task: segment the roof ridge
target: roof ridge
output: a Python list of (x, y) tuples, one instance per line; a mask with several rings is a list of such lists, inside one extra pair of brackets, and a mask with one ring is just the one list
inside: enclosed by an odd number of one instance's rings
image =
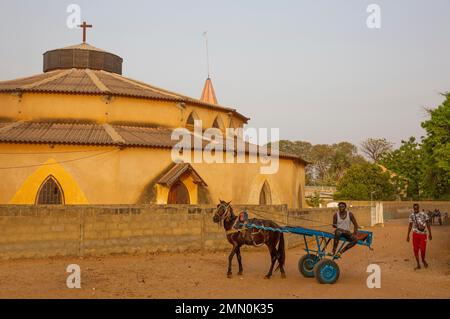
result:
[(86, 73), (97, 88), (101, 91), (107, 93), (111, 93), (110, 89), (103, 83), (91, 69), (84, 69), (85, 73)]
[(198, 102), (202, 104), (220, 108), (227, 109), (227, 110), (236, 112), (238, 111), (234, 108), (228, 106), (224, 106), (219, 104), (212, 104), (208, 102), (182, 94), (165, 89), (152, 85), (148, 84), (144, 82), (126, 77), (122, 75), (117, 74), (113, 74), (109, 72), (103, 70), (99, 70), (102, 72), (107, 73), (115, 77), (128, 80), (135, 83), (143, 86), (148, 89), (157, 91), (161, 91), (159, 93), (167, 94), (176, 96), (178, 98), (185, 99), (189, 101), (193, 101)]
[(49, 72), (36, 74), (30, 76), (26, 76), (18, 78), (11, 80), (4, 80), (0, 81), (0, 85), (1, 84), (14, 81), (19, 81), (28, 79), (34, 77), (44, 76), (52, 73), (55, 72), (61, 71), (61, 69), (54, 69), (56, 70), (47, 71)]
[(174, 165), (168, 169), (158, 180), (157, 183), (162, 185), (171, 186), (180, 179), (182, 175), (188, 172), (194, 180), (194, 183), (198, 183), (207, 186), (206, 182), (203, 179), (194, 168), (190, 163), (180, 162), (178, 163), (174, 163)]
[(180, 99), (180, 97), (174, 93), (171, 93), (165, 92), (156, 88), (154, 88), (142, 82), (134, 80), (130, 78), (125, 77), (118, 74), (116, 74), (100, 70), (100, 72), (107, 73), (107, 74), (116, 78), (120, 80), (136, 86), (143, 89), (148, 90), (153, 90), (157, 92), (158, 93), (168, 95), (178, 99)]
[(69, 69), (67, 70), (59, 70), (59, 73), (57, 73), (49, 77), (43, 79), (39, 81), (24, 85), (19, 88), (21, 89), (31, 89), (36, 87), (58, 79), (71, 73), (72, 71), (73, 73), (73, 69)]
[(102, 124), (102, 125), (107, 134), (111, 137), (114, 142), (121, 144), (125, 144), (126, 142), (123, 138), (114, 128), (114, 127), (107, 123)]
[(121, 127), (130, 127), (141, 128), (157, 130), (173, 130), (174, 128), (167, 127), (163, 127), (159, 126), (158, 127), (152, 126), (143, 125), (142, 123), (136, 123), (136, 125), (128, 124), (120, 124), (111, 123), (110, 125), (114, 127), (114, 126)]

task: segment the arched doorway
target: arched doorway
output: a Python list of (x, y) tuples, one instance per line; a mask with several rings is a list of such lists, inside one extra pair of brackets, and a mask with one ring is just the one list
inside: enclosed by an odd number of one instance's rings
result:
[(262, 205), (270, 205), (272, 202), (271, 193), (269, 185), (266, 180), (261, 189), (259, 199), (259, 204)]
[(189, 193), (186, 187), (182, 182), (179, 181), (174, 184), (171, 187), (169, 192), (167, 204), (190, 204)]
[(39, 189), (37, 196), (36, 203), (38, 205), (60, 205), (64, 204), (64, 198), (62, 190), (58, 182), (54, 177), (50, 175), (43, 183)]

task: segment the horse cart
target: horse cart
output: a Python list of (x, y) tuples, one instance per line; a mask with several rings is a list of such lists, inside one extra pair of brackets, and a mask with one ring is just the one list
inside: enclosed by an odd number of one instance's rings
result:
[[(327, 248), (334, 239), (335, 235), (331, 233), (318, 230), (310, 229), (297, 226), (286, 226), (278, 228), (264, 226), (247, 223), (245, 226), (249, 228), (285, 233), (289, 233), (303, 236), (305, 245), (306, 254), (299, 259), (298, 268), (301, 274), (305, 277), (310, 278), (315, 277), (318, 282), (322, 284), (332, 284), (338, 281), (340, 273), (339, 267), (336, 262), (341, 256), (341, 252), (347, 240), (341, 237), (338, 249), (334, 255), (327, 253)], [(373, 239), (373, 233), (369, 231), (358, 230), (358, 241), (356, 245), (367, 246), (370, 250)], [(315, 247), (310, 242), (315, 242)]]

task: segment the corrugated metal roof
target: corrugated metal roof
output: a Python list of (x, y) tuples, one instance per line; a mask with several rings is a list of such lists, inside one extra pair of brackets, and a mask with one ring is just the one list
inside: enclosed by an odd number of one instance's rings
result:
[(189, 163), (177, 163), (166, 173), (158, 180), (158, 183), (170, 187), (176, 182), (185, 174), (190, 174), (192, 177), (195, 183), (201, 184), (204, 186), (208, 186), (201, 177)]
[(172, 130), (163, 128), (139, 127), (116, 125), (112, 125), (116, 132), (126, 141), (126, 145), (133, 146), (143, 146), (166, 147), (171, 148), (178, 142), (171, 139)]
[(154, 99), (188, 103), (220, 110), (230, 112), (241, 118), (245, 121), (249, 119), (238, 112), (233, 108), (217, 105), (189, 97), (163, 89), (158, 88), (145, 83), (121, 76), (121, 75), (102, 70), (80, 69), (73, 68), (68, 70), (64, 69), (56, 70), (24, 78), (8, 81), (0, 81), (0, 92), (32, 92), (55, 93), (80, 94), (109, 94), (119, 96), (124, 96), (149, 99)]
[(35, 83), (52, 76), (53, 75), (62, 71), (60, 70), (56, 71), (52, 71), (27, 77), (12, 80), (8, 81), (0, 81), (0, 91), (13, 91), (25, 86), (28, 85)]
[(53, 91), (58, 92), (83, 93), (98, 94), (103, 93), (92, 80), (87, 73), (83, 70), (76, 69), (72, 69), (68, 74), (55, 80), (33, 88), (36, 91), (40, 91), (49, 92)]
[(141, 86), (119, 75), (114, 76), (113, 74), (106, 72), (95, 72), (100, 81), (109, 89), (112, 94), (123, 95), (146, 98), (155, 99), (165, 99), (172, 100), (176, 99), (181, 101), (181, 99), (158, 92), (149, 88), (145, 89)]
[[(166, 148), (172, 148), (180, 141), (171, 139), (173, 130), (168, 128), (143, 127), (122, 125), (106, 125), (96, 124), (45, 122), (0, 122), (0, 142), (6, 143), (59, 144), (66, 144), (116, 146)], [(296, 155), (280, 152), (280, 158), (289, 158), (300, 161), (306, 164), (307, 162)], [(202, 148), (209, 144), (210, 140), (202, 139)], [(250, 144), (245, 142), (245, 153), (250, 152)], [(194, 146), (194, 137), (191, 133), (191, 145)]]
[(93, 46), (87, 43), (84, 42), (76, 45), (67, 46), (59, 49), (57, 50), (69, 50), (73, 49), (88, 50), (93, 51), (106, 52), (106, 51)]
[(0, 131), (0, 142), (25, 143), (44, 143), (67, 144), (84, 144), (107, 145), (113, 145), (114, 141), (104, 129), (101, 125), (93, 124), (59, 123), (23, 122), (21, 124), (4, 131)]

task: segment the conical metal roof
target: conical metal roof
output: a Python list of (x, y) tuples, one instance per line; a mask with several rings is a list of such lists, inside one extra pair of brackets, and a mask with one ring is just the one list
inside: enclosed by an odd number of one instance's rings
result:
[(218, 104), (218, 102), (215, 93), (212, 83), (211, 79), (208, 77), (205, 82), (205, 83), (200, 100), (207, 103), (212, 104)]

